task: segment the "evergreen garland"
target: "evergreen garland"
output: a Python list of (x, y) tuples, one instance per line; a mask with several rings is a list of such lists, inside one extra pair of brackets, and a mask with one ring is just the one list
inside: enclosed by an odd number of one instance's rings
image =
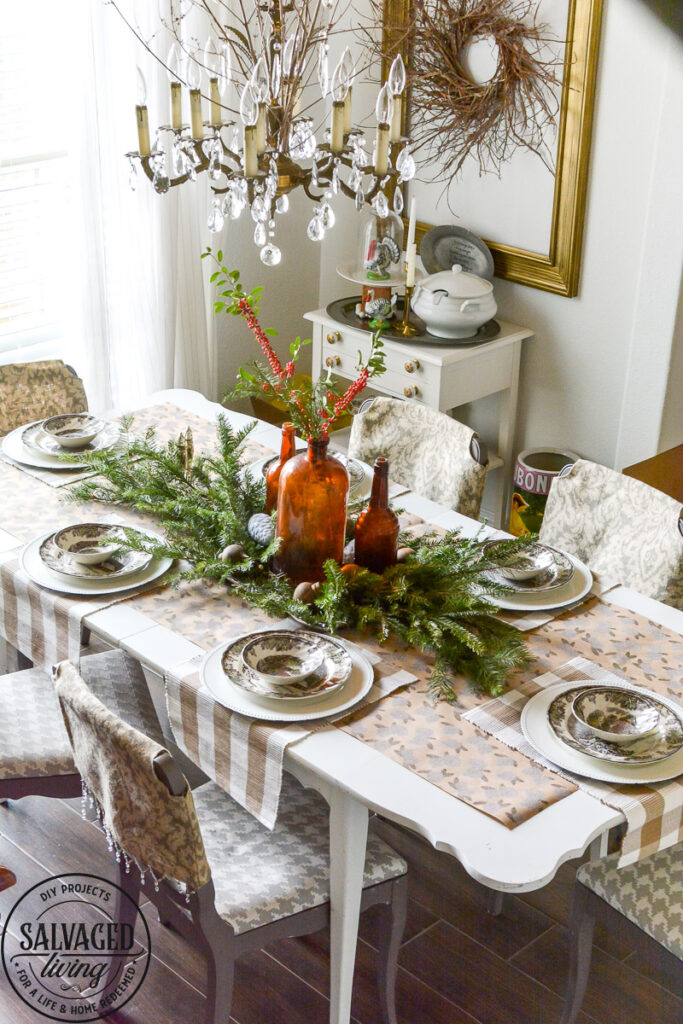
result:
[[(294, 616), (306, 624), (322, 626), (334, 634), (347, 627), (368, 630), (382, 643), (392, 634), (416, 648), (433, 653), (436, 663), (428, 684), (434, 696), (454, 702), (453, 673), (463, 673), (476, 689), (494, 695), (502, 692), (508, 672), (528, 660), (522, 633), (498, 616), (498, 608), (487, 597), (508, 592), (485, 574), (495, 564), (486, 557), (479, 539), (467, 539), (454, 530), (442, 538), (427, 534), (416, 540), (403, 533), (398, 543), (410, 545), (414, 553), (379, 576), (362, 567), (341, 567), (331, 560), (325, 564), (325, 578), (316, 591), (312, 605), (293, 598), (293, 586), (286, 577), (272, 575), (268, 565), (278, 546), (277, 538), (264, 548), (250, 536), (246, 526), (251, 515), (263, 511), (266, 485), (243, 471), (239, 450), (254, 424), (235, 431), (222, 415), (217, 426), (219, 449), (216, 455), (194, 455), (190, 430), (164, 445), (159, 443), (152, 428), (142, 438), (130, 438), (123, 447), (77, 455), (99, 474), (67, 489), (69, 500), (90, 500), (125, 506), (154, 516), (165, 532), (165, 540), (157, 542), (127, 531), (128, 547), (187, 562), (174, 576), (172, 581), (204, 579), (227, 584), (242, 600), (274, 617)], [(220, 556), (229, 545), (238, 546), (239, 561), (224, 561)], [(512, 552), (530, 541), (522, 538), (508, 542)]]

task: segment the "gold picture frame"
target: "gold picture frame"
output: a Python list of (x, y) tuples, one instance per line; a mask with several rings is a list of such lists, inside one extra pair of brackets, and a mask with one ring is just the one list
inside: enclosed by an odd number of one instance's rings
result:
[[(569, 297), (578, 295), (595, 93), (595, 86), (603, 0), (569, 0), (564, 71), (559, 114), (556, 166), (549, 253), (546, 255), (486, 239), (493, 256), (496, 276)], [(387, 53), (391, 47), (391, 27), (406, 21), (411, 0), (384, 0), (384, 42)], [(418, 244), (432, 225), (419, 222), (415, 231)]]

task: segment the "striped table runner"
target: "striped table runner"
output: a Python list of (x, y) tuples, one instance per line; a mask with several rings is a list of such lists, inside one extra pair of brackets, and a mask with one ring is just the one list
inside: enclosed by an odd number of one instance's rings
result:
[(206, 654), (201, 654), (170, 671), (166, 677), (166, 699), (169, 718), (176, 742), (192, 761), (266, 827), (272, 829), (276, 823), (282, 780), (284, 751), (290, 746), (316, 731), (349, 716), (354, 711), (380, 700), (400, 687), (415, 681), (416, 677), (405, 671), (383, 671), (380, 658), (368, 657), (374, 662), (375, 682), (364, 701), (339, 716), (297, 724), (258, 721), (233, 712), (219, 703), (200, 683), (199, 667)]
[(574, 783), (587, 793), (624, 814), (627, 826), (617, 867), (621, 867), (638, 861), (683, 840), (683, 776), (666, 782), (634, 785), (621, 785), (591, 780), (559, 768), (547, 760), (526, 740), (520, 725), (521, 712), (528, 700), (543, 688), (565, 681), (620, 685), (624, 679), (583, 658), (576, 657), (562, 665), (479, 707), (470, 710), (463, 717), (511, 747)]

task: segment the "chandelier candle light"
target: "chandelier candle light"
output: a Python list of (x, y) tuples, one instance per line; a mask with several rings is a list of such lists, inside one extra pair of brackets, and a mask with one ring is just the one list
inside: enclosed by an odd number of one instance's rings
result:
[[(315, 205), (306, 232), (311, 241), (321, 241), (336, 220), (331, 201), (340, 193), (354, 200), (358, 211), (367, 203), (385, 209), (392, 200), (396, 214), (402, 213), (401, 185), (413, 177), (416, 169), (407, 138), (402, 135), (402, 99), (407, 81), (402, 57), (397, 54), (377, 98), (374, 154), (367, 153), (364, 132), (352, 124), (352, 83), (358, 72), (348, 46), (331, 72), (328, 43), (339, 17), (336, 8), (324, 3), (296, 5), (288, 0), (266, 5), (256, 2), (253, 11), (232, 12), (230, 22), (212, 16), (210, 34), (202, 51), (196, 39), (187, 40), (188, 13), (206, 18), (206, 5), (200, 0), (187, 0), (164, 26), (174, 39), (165, 61), (154, 49), (157, 33), (149, 43), (130, 25), (147, 48), (167, 69), (170, 85), (170, 125), (160, 125), (151, 143), (143, 74), (139, 71), (140, 95), (137, 105), (138, 151), (128, 153), (133, 188), (139, 167), (161, 195), (207, 171), (214, 195), (207, 225), (212, 232), (222, 231), (226, 219), (236, 219), (248, 205), (254, 222), (254, 241), (265, 265), (276, 266), (283, 256), (275, 241), (276, 216), (287, 213), (290, 193), (300, 186)], [(317, 77), (319, 88), (316, 104), (332, 102), (326, 129), (316, 138), (312, 116), (301, 107), (304, 88)], [(183, 123), (183, 88), (189, 88), (190, 124)]]

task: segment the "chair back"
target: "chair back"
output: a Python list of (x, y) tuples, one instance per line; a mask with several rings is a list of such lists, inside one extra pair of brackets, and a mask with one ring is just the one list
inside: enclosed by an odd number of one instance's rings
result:
[(54, 675), (54, 683), (74, 755), (74, 761), (87, 790), (96, 802), (109, 838), (122, 853), (136, 862), (142, 870), (151, 869), (156, 877), (174, 879), (186, 885), (189, 891), (195, 891), (207, 882), (211, 876), (191, 793), (186, 783), (183, 792), (174, 795), (155, 772), (155, 761), (169, 762), (170, 754), (160, 745), (124, 722), (105, 707), (93, 694), (72, 664), (66, 660), (56, 667)]
[(682, 508), (676, 500), (642, 482), (595, 463), (580, 459), (554, 479), (549, 493), (539, 537), (544, 543), (565, 549), (584, 561), (597, 572), (601, 572), (649, 596), (678, 608), (683, 608), (683, 540), (679, 526)]
[(0, 437), (23, 424), (63, 413), (87, 411), (88, 405), (83, 383), (73, 370), (60, 360), (45, 360), (33, 362), (0, 366)]
[(390, 478), (412, 490), (472, 518), (478, 517), (487, 472), (488, 460), (484, 446), (473, 430), (448, 416), (422, 404), (379, 396), (354, 417), (349, 444), (349, 455), (372, 464), (376, 456), (384, 454), (390, 461)]

